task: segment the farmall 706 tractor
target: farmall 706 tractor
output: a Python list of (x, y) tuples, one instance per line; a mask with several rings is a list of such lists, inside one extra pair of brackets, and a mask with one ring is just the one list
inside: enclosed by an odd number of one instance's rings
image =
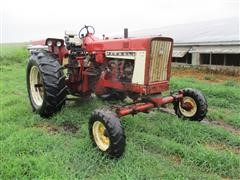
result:
[[(169, 83), (173, 44), (173, 39), (159, 36), (156, 37), (126, 38), (111, 39), (107, 38), (99, 39), (94, 36), (95, 31), (92, 26), (84, 26), (80, 31), (78, 35), (66, 32), (65, 41), (61, 39), (49, 38), (43, 41), (34, 42), (30, 49), (31, 55), (27, 67), (27, 87), (30, 101), (34, 111), (44, 117), (48, 117), (61, 110), (66, 100), (66, 96), (69, 94), (82, 97), (89, 97), (93, 93), (97, 96), (106, 99), (124, 99), (126, 96), (132, 99), (133, 103), (110, 110), (104, 109), (97, 109), (93, 111), (89, 121), (89, 133), (94, 145), (101, 151), (113, 157), (119, 157), (123, 154), (125, 147), (125, 139), (124, 130), (121, 124), (120, 117), (132, 114), (136, 114), (140, 112), (147, 112), (151, 109), (159, 107), (168, 103), (173, 103), (175, 112), (179, 117), (196, 121), (201, 121), (205, 116), (207, 112), (207, 104), (206, 100), (201, 92), (190, 88), (180, 90), (164, 98), (161, 93), (169, 89)], [(63, 73), (65, 68), (68, 73)]]

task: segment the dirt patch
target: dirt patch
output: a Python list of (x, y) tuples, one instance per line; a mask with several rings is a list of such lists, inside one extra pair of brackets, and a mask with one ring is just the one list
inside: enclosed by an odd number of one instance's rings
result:
[(161, 112), (167, 113), (172, 115), (176, 115), (175, 114), (174, 110), (169, 108), (163, 107), (159, 109)]
[(173, 68), (171, 74), (174, 77), (192, 77), (201, 80), (209, 82), (218, 83), (224, 82), (227, 81), (235, 81), (240, 82), (240, 80), (239, 76), (234, 76), (223, 74), (218, 74), (211, 72), (204, 71), (202, 70), (186, 68), (184, 69)]
[(72, 122), (66, 121), (62, 123), (61, 126), (64, 130), (64, 131), (68, 132), (75, 133), (79, 130), (79, 127), (78, 126), (73, 124)]
[(182, 159), (181, 158), (180, 156), (176, 155), (170, 155), (169, 158), (171, 161), (178, 165), (181, 164)]
[[(210, 120), (206, 118), (204, 118), (200, 123), (209, 125), (216, 126), (223, 128), (228, 131), (232, 133), (240, 135), (240, 130), (231, 125), (228, 124), (222, 120)], [(165, 108), (160, 108), (159, 110), (162, 112), (170, 114), (175, 115), (175, 113), (173, 109)]]
[(14, 94), (18, 96), (23, 96), (25, 94), (23, 92), (19, 91), (15, 91)]
[(56, 125), (48, 123), (44, 122), (46, 123), (37, 124), (36, 127), (39, 128), (40, 128), (48, 132), (49, 133), (54, 133), (52, 134), (58, 133), (59, 129), (60, 128)]
[(70, 122), (66, 121), (67, 122), (63, 122), (60, 126), (53, 124), (52, 124), (48, 122), (41, 123), (36, 125), (37, 128), (40, 128), (49, 133), (55, 134), (59, 132), (62, 129), (67, 132), (74, 133), (76, 133), (79, 129), (79, 127)]
[(234, 148), (227, 146), (228, 145), (217, 143), (219, 144), (213, 143), (209, 144), (206, 144), (204, 145), (206, 148), (213, 149), (217, 150), (228, 151), (232, 152), (236, 154), (240, 154), (240, 147)]
[(231, 125), (228, 124), (222, 120), (213, 120), (205, 119), (201, 121), (201, 123), (206, 124), (208, 124), (221, 127), (230, 132), (236, 134), (240, 135), (240, 130)]

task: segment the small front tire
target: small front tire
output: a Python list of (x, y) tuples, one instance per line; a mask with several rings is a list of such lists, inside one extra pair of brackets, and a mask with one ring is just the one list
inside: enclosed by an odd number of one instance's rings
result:
[[(208, 108), (207, 102), (203, 94), (199, 91), (194, 89), (188, 88), (182, 90), (183, 92), (183, 97), (181, 101), (175, 102), (174, 103), (174, 109), (177, 116), (181, 118), (188, 119), (194, 121), (201, 121), (206, 116), (207, 112), (207, 106)], [(189, 104), (187, 105), (191, 107), (189, 108), (184, 108), (183, 104)]]
[(89, 120), (89, 133), (90, 137), (93, 142), (94, 146), (95, 146), (102, 152), (107, 154), (111, 157), (117, 158), (121, 157), (124, 152), (125, 146), (125, 139), (124, 130), (121, 124), (120, 120), (116, 115), (116, 114), (108, 110), (104, 109), (96, 109), (92, 114), (92, 115)]

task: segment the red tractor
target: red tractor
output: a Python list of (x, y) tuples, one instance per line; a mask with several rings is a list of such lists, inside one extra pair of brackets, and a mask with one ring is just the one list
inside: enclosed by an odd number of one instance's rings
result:
[(126, 32), (124, 38), (117, 38), (113, 39), (107, 38), (99, 39), (94, 36), (95, 31), (92, 26), (84, 26), (80, 31), (78, 35), (72, 33), (66, 32), (65, 41), (61, 39), (49, 38), (43, 41), (36, 42), (29, 48), (31, 55), (27, 67), (27, 87), (30, 101), (34, 111), (44, 117), (48, 117), (61, 110), (66, 100), (66, 96), (69, 94), (82, 97), (88, 97), (93, 94), (104, 99), (117, 99), (122, 100), (127, 97), (131, 98), (133, 103), (110, 110), (102, 109), (98, 109), (94, 110), (89, 120), (89, 133), (94, 145), (103, 152), (113, 157), (119, 157), (123, 154), (125, 146), (125, 139), (124, 130), (121, 124), (120, 117), (132, 114), (136, 114), (140, 112), (147, 112), (151, 109), (159, 107), (168, 103), (173, 103), (176, 114), (180, 117), (196, 121), (201, 121), (205, 116), (207, 112), (207, 104), (206, 100), (201, 92), (190, 88), (180, 90), (166, 97), (162, 97), (161, 93), (169, 89), (169, 84), (173, 44), (173, 39), (159, 36), (155, 37), (128, 38)]

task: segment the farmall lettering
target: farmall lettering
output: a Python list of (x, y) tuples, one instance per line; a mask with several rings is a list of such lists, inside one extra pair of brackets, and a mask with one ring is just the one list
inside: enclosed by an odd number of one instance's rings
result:
[[(89, 134), (95, 146), (101, 151), (112, 157), (120, 157), (124, 152), (126, 140), (120, 118), (123, 116), (136, 114), (140, 112), (146, 113), (153, 109), (168, 103), (173, 103), (175, 112), (178, 117), (197, 121), (201, 121), (205, 116), (207, 112), (207, 103), (205, 98), (200, 91), (189, 88), (179, 90), (166, 97), (162, 97), (162, 92), (169, 89), (170, 72), (172, 53), (173, 39), (159, 36), (153, 37), (126, 38), (118, 39), (99, 39), (94, 36), (95, 31), (92, 26), (84, 26), (77, 35), (67, 31), (64, 39), (48, 38), (45, 40), (36, 42), (29, 48), (31, 55), (27, 68), (27, 87), (30, 102), (34, 111), (43, 117), (49, 117), (60, 111), (65, 104), (67, 95), (77, 96), (82, 98), (86, 98), (95, 95), (99, 98), (105, 100), (117, 100), (122, 101), (127, 97), (132, 100), (131, 104), (121, 105), (109, 108), (102, 108), (94, 110), (89, 120)], [(127, 37), (126, 31), (124, 36)]]

